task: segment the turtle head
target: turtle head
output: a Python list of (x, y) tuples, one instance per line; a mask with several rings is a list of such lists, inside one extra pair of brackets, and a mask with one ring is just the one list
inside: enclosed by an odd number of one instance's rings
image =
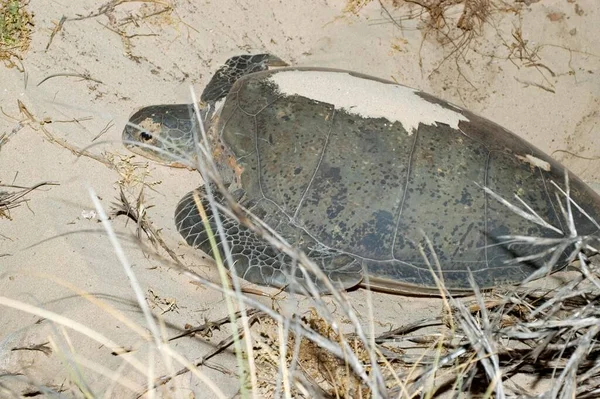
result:
[[(125, 145), (131, 151), (154, 161), (172, 166), (185, 167), (194, 167), (197, 152), (194, 137), (198, 137), (200, 133), (198, 126), (198, 121), (193, 108), (190, 104), (174, 104), (170, 105), (158, 105), (141, 108), (132, 115), (123, 131), (122, 138)], [(201, 120), (205, 120), (208, 116), (208, 108), (204, 108), (200, 110)]]
[[(160, 163), (172, 166), (187, 167), (195, 167), (197, 150), (194, 137), (199, 137), (198, 119), (195, 115), (193, 107), (188, 104), (175, 104), (173, 105), (158, 105), (141, 108), (132, 115), (123, 132), (122, 137), (125, 145), (133, 152)], [(209, 128), (208, 124), (218, 113), (219, 104), (223, 101), (236, 81), (246, 75), (257, 72), (265, 71), (272, 67), (279, 67), (289, 65), (272, 54), (238, 55), (228, 59), (224, 65), (218, 69), (206, 87), (201, 96), (201, 103), (206, 105), (200, 108), (200, 119), (205, 122), (205, 129)]]

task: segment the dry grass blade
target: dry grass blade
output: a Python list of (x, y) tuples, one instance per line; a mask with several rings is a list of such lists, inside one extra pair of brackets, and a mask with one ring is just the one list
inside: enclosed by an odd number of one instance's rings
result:
[[(41, 187), (51, 185), (58, 185), (58, 183), (48, 182), (42, 182), (30, 187), (26, 187), (0, 184), (0, 218), (5, 217), (10, 219), (10, 209), (15, 208), (28, 201), (26, 195), (35, 190)], [(6, 191), (3, 189), (13, 189), (17, 191)]]
[[(206, 335), (210, 330), (219, 328), (223, 325), (231, 322), (231, 319), (228, 317), (224, 317), (214, 321), (207, 322), (199, 326), (188, 329), (184, 332), (168, 339), (171, 341), (184, 337), (189, 336), (193, 336), (197, 333), (201, 333), (202, 335)], [(253, 316), (259, 313), (259, 311), (255, 309), (249, 309), (246, 313), (248, 317)], [(241, 311), (236, 312), (236, 317), (241, 317), (242, 313)]]
[(154, 227), (147, 217), (146, 210), (149, 208), (144, 204), (143, 188), (140, 192), (136, 200), (136, 206), (132, 205), (125, 194), (122, 187), (120, 187), (120, 193), (119, 202), (113, 202), (113, 215), (118, 216), (123, 215), (129, 218), (135, 222), (137, 227), (137, 235), (140, 240), (142, 231), (154, 246), (159, 245), (179, 267), (185, 268), (176, 254), (164, 241), (161, 236), (159, 231)]
[[(160, 386), (166, 384), (176, 377), (191, 371), (194, 369), (203, 365), (209, 360), (227, 348), (234, 344), (236, 334), (232, 334), (218, 343), (213, 350), (199, 359), (191, 363), (192, 367), (187, 366), (170, 375), (164, 375), (157, 378), (154, 383), (149, 389), (155, 389)], [(211, 324), (205, 327), (203, 326), (196, 329), (192, 332), (188, 332), (172, 338), (169, 341), (192, 334), (197, 331), (201, 331), (212, 326), (225, 324), (231, 321), (230, 317), (226, 317), (217, 321), (208, 324)], [(256, 310), (251, 310), (247, 312), (249, 316), (248, 325), (250, 326), (255, 323), (262, 314)], [(237, 329), (237, 337), (244, 337), (244, 327)], [(149, 391), (146, 390), (139, 393), (138, 397), (142, 396)], [(238, 312), (238, 318), (239, 316), (241, 312)]]
[(523, 218), (539, 225), (546, 228), (556, 232), (559, 234), (564, 234), (561, 230), (553, 226), (545, 221), (526, 204), (525, 204), (521, 198), (516, 195), (514, 196), (520, 203), (526, 207), (527, 211), (525, 211), (518, 207), (512, 204), (508, 201), (500, 196), (492, 190), (487, 187), (483, 187), (484, 191), (509, 209)]
[(505, 398), (505, 394), (503, 386), (500, 382), (502, 379), (502, 374), (500, 369), (496, 342), (493, 335), (492, 322), (488, 314), (483, 297), (475, 282), (472, 274), (470, 272), (469, 277), (471, 286), (474, 288), (476, 300), (479, 306), (480, 318), (478, 322), (463, 304), (458, 301), (454, 301), (456, 307), (459, 311), (461, 315), (460, 320), (462, 329), (465, 333), (470, 342), (470, 346), (477, 353), (477, 361), (480, 361), (489, 379), (489, 385), (488, 390), (495, 392), (498, 399)]
[[(124, 269), (137, 300), (138, 304), (142, 310), (145, 319), (152, 336), (156, 348), (163, 359), (165, 364), (171, 375), (175, 375), (173, 361), (183, 364), (185, 368), (193, 372), (195, 376), (220, 397), (225, 397), (214, 383), (208, 379), (193, 366), (186, 358), (169, 347), (167, 341), (152, 314), (146, 301), (138, 281), (126, 256), (109, 222), (108, 216), (106, 214), (93, 190), (90, 187), (90, 196), (94, 204), (117, 256)], [(152, 390), (154, 386), (150, 385), (148, 389)], [(152, 375), (151, 371), (148, 375)]]

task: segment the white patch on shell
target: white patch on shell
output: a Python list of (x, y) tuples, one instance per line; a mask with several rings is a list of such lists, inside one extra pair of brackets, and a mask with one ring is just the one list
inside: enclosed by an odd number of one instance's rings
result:
[[(271, 75), (270, 80), (277, 85), (280, 92), (285, 95), (297, 95), (334, 105), (338, 109), (343, 109), (348, 113), (358, 115), (365, 118), (384, 118), (392, 122), (400, 122), (410, 135), (416, 131), (420, 123), (437, 126), (437, 122), (446, 124), (456, 130), (460, 121), (469, 121), (464, 115), (459, 112), (429, 101), (417, 95), (418, 91), (402, 85), (381, 82), (354, 76), (346, 72), (324, 71), (311, 71), (293, 70), (279, 72)], [(456, 109), (461, 108), (451, 106)]]
[(549, 172), (551, 169), (551, 165), (547, 162), (540, 159), (531, 155), (528, 154), (524, 156), (516, 156), (518, 159), (531, 165), (535, 167), (538, 167), (543, 170)]
[(213, 112), (214, 112), (215, 115), (219, 114), (225, 101), (226, 101), (226, 97), (223, 97), (215, 103)]

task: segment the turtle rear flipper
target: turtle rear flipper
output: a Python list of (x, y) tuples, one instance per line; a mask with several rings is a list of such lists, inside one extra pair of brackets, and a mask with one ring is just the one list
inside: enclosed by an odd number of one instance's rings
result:
[[(304, 273), (296, 265), (292, 258), (274, 248), (252, 231), (235, 220), (220, 212), (220, 218), (231, 252), (236, 275), (255, 284), (277, 287), (288, 291), (311, 294), (305, 279), (309, 277), (319, 293), (326, 293), (330, 291), (326, 283), (310, 273)], [(204, 227), (201, 216), (194, 198), (194, 192), (196, 191), (208, 218), (211, 232), (214, 237), (222, 259), (224, 260), (222, 242), (208, 201), (204, 195), (204, 188), (199, 188), (185, 195), (178, 204), (175, 213), (175, 224), (179, 232), (190, 246), (201, 249), (213, 258), (215, 248), (209, 242), (209, 234)], [(363, 271), (361, 263), (352, 257), (334, 252), (312, 250), (307, 254), (330, 280), (335, 289), (345, 290), (354, 287), (362, 281)]]
[(228, 59), (223, 66), (219, 68), (213, 76), (201, 95), (201, 101), (208, 103), (213, 103), (225, 97), (229, 92), (231, 88), (238, 79), (246, 75), (257, 72), (266, 71), (270, 67), (289, 65), (276, 56), (268, 54), (256, 54), (254, 55), (245, 55), (235, 56)]

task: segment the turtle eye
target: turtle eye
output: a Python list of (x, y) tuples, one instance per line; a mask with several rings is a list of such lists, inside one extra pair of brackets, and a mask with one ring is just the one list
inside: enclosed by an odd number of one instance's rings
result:
[(145, 131), (142, 131), (140, 134), (140, 138), (146, 142), (152, 140), (153, 136), (149, 133)]

